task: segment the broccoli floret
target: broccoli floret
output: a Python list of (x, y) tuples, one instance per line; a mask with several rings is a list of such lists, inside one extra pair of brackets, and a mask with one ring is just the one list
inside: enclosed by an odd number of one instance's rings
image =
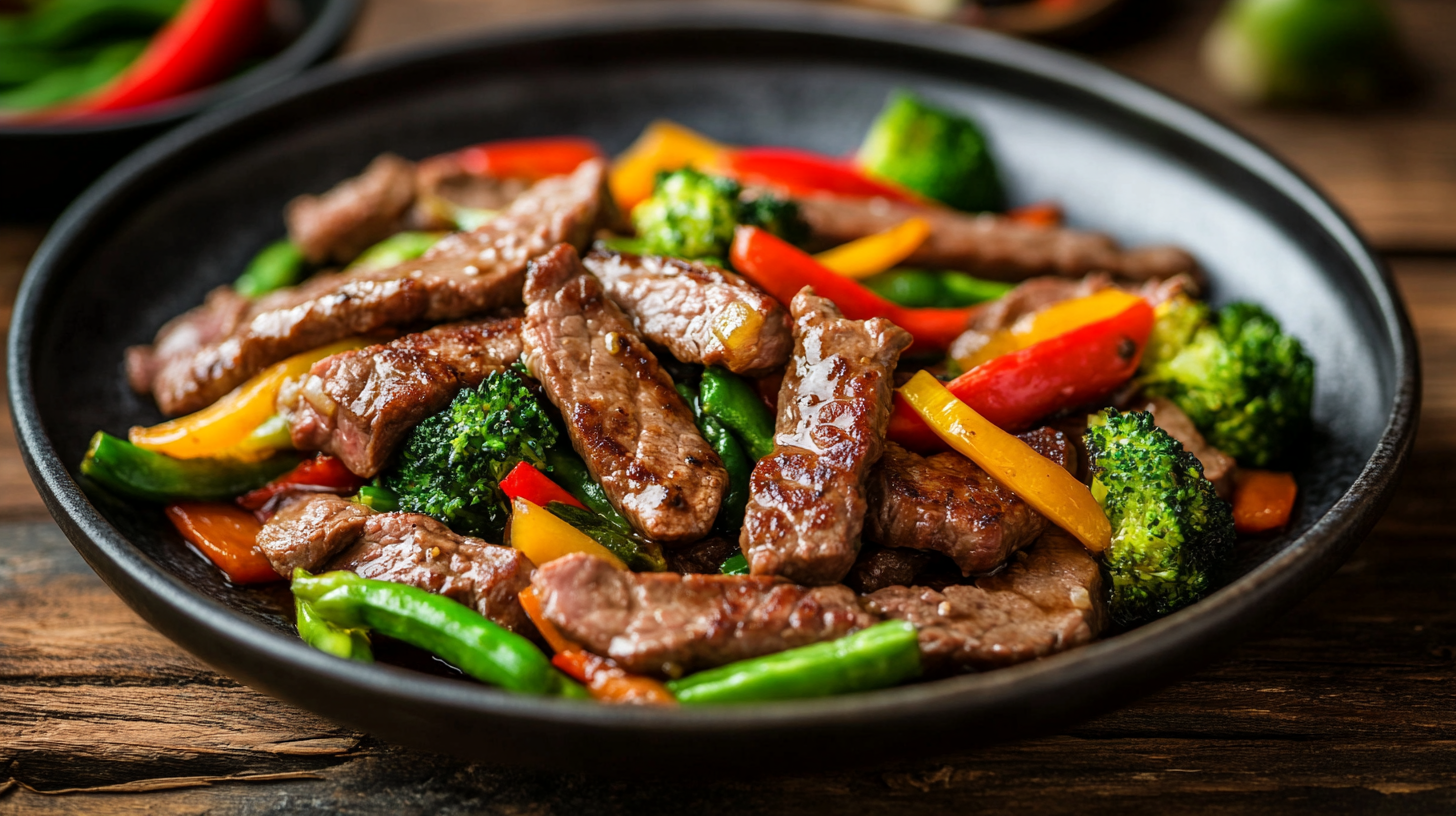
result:
[(741, 185), (732, 179), (705, 174), (689, 168), (659, 175), (653, 195), (635, 207), (631, 214), (642, 250), (647, 253), (694, 259), (726, 257), (736, 226), (742, 224), (758, 226), (793, 243), (801, 243), (807, 238), (808, 230), (795, 203), (769, 195), (759, 195), (745, 201)]
[(1213, 314), (1204, 305), (1180, 296), (1162, 306), (1142, 364), (1141, 379), (1146, 392), (1173, 400), (1193, 421), (1209, 442), (1248, 467), (1264, 467), (1286, 461), (1306, 439), (1311, 426), (1314, 363), (1297, 339), (1283, 333), (1277, 321), (1262, 308), (1246, 303), (1233, 304)]
[(986, 139), (976, 124), (967, 117), (933, 106), (909, 92), (897, 91), (892, 94), (867, 134), (858, 154), (858, 162), (868, 173), (896, 183), (927, 197), (965, 211), (996, 211), (1004, 208), (1004, 194), (998, 172)]
[(392, 466), (380, 478), (381, 485), (397, 494), (399, 510), (431, 515), (463, 534), (499, 538), (509, 515), (510, 504), (498, 483), (521, 460), (547, 470), (545, 455), (559, 440), (559, 430), (517, 370), (491, 373), (477, 388), (461, 390), (446, 408), (412, 428)]
[(1121, 413), (1108, 409), (1090, 416), (1085, 439), (1093, 480), (1090, 489), (1112, 523), (1112, 544), (1102, 555), (1111, 590), (1111, 615), (1119, 624), (1130, 626), (1156, 619), (1199, 600), (1210, 591), (1231, 554), (1235, 534), (1230, 507), (1217, 496), (1198, 459), (1154, 423), (1151, 413), (1144, 412)]

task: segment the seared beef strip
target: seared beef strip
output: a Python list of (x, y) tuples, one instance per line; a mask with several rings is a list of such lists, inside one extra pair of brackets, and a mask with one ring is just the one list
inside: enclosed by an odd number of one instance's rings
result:
[(317, 450), (336, 455), (352, 472), (368, 478), (377, 474), (410, 429), (448, 404), (460, 388), (478, 385), (489, 372), (501, 370), (517, 361), (521, 353), (520, 318), (490, 318), (443, 325), (384, 344), (334, 355), (315, 364), (307, 377), (287, 383), (278, 396), (278, 410), (289, 423), (293, 444), (301, 450)]
[[(866, 540), (886, 546), (938, 551), (952, 558), (965, 576), (988, 573), (999, 568), (1011, 554), (1028, 545), (1045, 531), (1048, 521), (967, 457), (952, 451), (925, 457), (887, 441), (883, 455), (872, 472), (868, 487), (869, 508), (864, 534)], [(1022, 436), (1048, 458), (1064, 466), (1073, 459), (1070, 442), (1059, 432), (1044, 428)]]
[(397, 156), (387, 153), (376, 157), (361, 175), (345, 180), (321, 196), (302, 195), (290, 202), (285, 213), (290, 238), (308, 260), (317, 264), (333, 261), (343, 263), (350, 261), (365, 249), (397, 231), (401, 221), (416, 197), (415, 164)]
[(912, 342), (910, 335), (886, 319), (846, 320), (832, 303), (806, 287), (793, 300), (795, 350), (779, 393), (774, 452), (758, 462), (750, 478), (750, 495), (740, 543), (754, 575), (776, 575), (809, 585), (833, 584), (844, 578), (856, 559), (866, 507), (865, 484), (870, 469), (881, 455), (893, 390), (892, 375), (900, 355)]
[[(594, 251), (584, 258), (584, 265), (598, 277), (614, 301), (624, 310), (645, 338), (669, 350), (679, 361), (722, 366), (742, 375), (759, 376), (784, 367), (793, 345), (788, 313), (779, 302), (739, 276), (715, 266), (671, 258)], [(740, 326), (746, 326), (733, 351), (725, 347), (725, 338)]]
[(527, 262), (561, 242), (584, 245), (611, 199), (604, 194), (605, 165), (598, 160), (584, 163), (574, 174), (541, 181), (516, 200), (507, 212), (475, 231), (446, 237), (420, 259), (386, 269), (319, 276), (299, 286), (272, 293), (253, 302), (231, 335), (188, 352), (156, 359), (157, 349), (132, 351), (138, 369), (158, 372), (150, 385), (161, 409), (170, 415), (202, 409), (268, 365), (297, 353), (382, 327), (458, 319), (518, 303)]
[(972, 215), (939, 208), (931, 209), (879, 199), (860, 199), (829, 196), (811, 196), (798, 199), (799, 207), (816, 240), (826, 244), (838, 244), (884, 231), (916, 215), (931, 225), (931, 236), (904, 262), (907, 266), (963, 270), (980, 276), (1016, 280), (1041, 275), (1078, 277), (1093, 271), (1104, 271), (1132, 279), (1166, 278), (1181, 273), (1197, 275), (1197, 263), (1187, 252), (1172, 246), (1154, 246), (1124, 250), (1108, 235), (1061, 228), (1026, 225), (1002, 216), (988, 214)]
[(456, 600), (497, 623), (519, 633), (535, 632), (518, 600), (518, 593), (529, 586), (534, 564), (519, 550), (456, 534), (445, 525), (427, 515), (407, 513), (382, 513), (369, 516), (356, 543), (328, 564), (328, 568), (354, 571), (362, 577), (410, 585)]
[(536, 571), (532, 583), (541, 597), (543, 614), (569, 638), (598, 654), (611, 657), (629, 671), (672, 676), (840, 637), (874, 624), (874, 617), (862, 610), (854, 593), (845, 586), (807, 588), (764, 576), (680, 575), (669, 573), (630, 573), (583, 553), (551, 561)]
[(203, 304), (176, 317), (164, 324), (155, 336), (154, 344), (150, 346), (132, 346), (125, 350), (125, 366), (129, 384), (137, 393), (146, 393), (163, 364), (168, 360), (192, 356), (204, 347), (229, 337), (245, 321), (251, 302), (230, 286), (222, 286), (211, 291)]
[(527, 308), (522, 328), (525, 362), (562, 414), (573, 446), (615, 507), (646, 537), (663, 542), (689, 542), (706, 536), (716, 518), (728, 477), (717, 455), (698, 432), (692, 412), (624, 313), (606, 294), (600, 281), (583, 268), (576, 251), (564, 244), (532, 263), (524, 291)]
[(257, 546), (280, 576), (290, 577), (296, 567), (314, 571), (334, 555), (354, 543), (363, 532), (365, 520), (374, 512), (368, 508), (333, 494), (298, 494), (274, 514), (258, 534)]
[(1219, 496), (1227, 500), (1232, 493), (1234, 472), (1237, 466), (1234, 458), (1208, 443), (1185, 412), (1171, 401), (1160, 397), (1151, 397), (1140, 400), (1128, 409), (1151, 412), (1157, 425), (1180, 443), (1188, 451), (1198, 458), (1203, 466), (1205, 477), (1213, 483)]
[(923, 664), (929, 674), (998, 668), (1056, 653), (1090, 642), (1100, 633), (1105, 617), (1102, 596), (1102, 577), (1097, 561), (1072, 537), (1053, 527), (1000, 574), (977, 580), (974, 586), (948, 586), (942, 592), (923, 587), (893, 587), (880, 590), (863, 599), (867, 609), (884, 617), (909, 621), (918, 627)]

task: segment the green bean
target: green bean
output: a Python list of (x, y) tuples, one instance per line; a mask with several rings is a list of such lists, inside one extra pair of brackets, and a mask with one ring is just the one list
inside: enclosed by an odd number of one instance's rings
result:
[(374, 662), (367, 633), (364, 629), (346, 629), (338, 627), (319, 617), (311, 605), (300, 597), (295, 597), (297, 629), (301, 639), (317, 650), (342, 658), (366, 663)]
[(458, 602), (412, 586), (362, 578), (349, 572), (330, 572), (316, 577), (299, 568), (293, 575), (292, 592), (309, 603), (320, 618), (342, 629), (367, 629), (421, 648), (451, 663), (467, 675), (515, 693), (532, 694), (560, 694), (573, 683), (552, 667), (550, 660), (529, 640), (508, 630)]
[(223, 458), (175, 459), (137, 446), (103, 432), (99, 432), (93, 437), (80, 469), (82, 475), (115, 492), (138, 499), (162, 502), (184, 499), (211, 500), (229, 499), (259, 487), (297, 465), (300, 458), (292, 455), (278, 455), (255, 463)]
[(747, 380), (722, 368), (713, 366), (704, 369), (701, 386), (701, 410), (703, 414), (715, 417), (735, 433), (755, 462), (773, 451), (775, 429), (774, 418), (754, 387)]
[(306, 261), (301, 252), (290, 240), (284, 239), (268, 245), (252, 259), (243, 273), (234, 283), (235, 290), (247, 298), (255, 298), (272, 291), (296, 284), (302, 277)]
[(918, 677), (921, 673), (917, 631), (911, 624), (901, 621), (887, 621), (837, 640), (793, 649), (708, 670), (665, 684), (686, 705), (750, 702), (812, 698), (884, 688)]

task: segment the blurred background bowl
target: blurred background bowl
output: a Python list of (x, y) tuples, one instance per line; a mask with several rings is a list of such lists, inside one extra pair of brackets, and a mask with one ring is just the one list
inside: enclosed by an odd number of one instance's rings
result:
[(0, 123), (0, 221), (38, 222), (54, 217), (61, 209), (121, 158), (160, 133), (201, 112), (291, 78), (334, 53), (349, 32), (360, 9), (360, 0), (294, 0), (294, 37), (268, 59), (222, 82), (150, 105), (83, 122), (35, 124)]

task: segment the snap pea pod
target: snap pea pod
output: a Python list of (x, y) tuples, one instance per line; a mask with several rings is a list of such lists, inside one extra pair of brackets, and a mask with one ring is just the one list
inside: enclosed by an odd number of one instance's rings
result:
[(255, 298), (272, 291), (296, 284), (302, 277), (305, 266), (305, 260), (300, 250), (289, 240), (283, 239), (270, 244), (255, 255), (243, 273), (234, 283), (234, 289), (240, 294), (249, 298)]
[(798, 648), (763, 657), (737, 662), (668, 682), (667, 687), (685, 705), (752, 702), (812, 698), (884, 688), (918, 677), (921, 673), (917, 631), (911, 624), (901, 621), (888, 621), (837, 640)]
[(363, 629), (346, 629), (338, 627), (319, 617), (311, 605), (300, 597), (296, 597), (296, 626), (301, 639), (315, 649), (338, 657), (368, 663), (374, 661), (367, 634)]
[(623, 532), (594, 512), (553, 500), (545, 506), (549, 512), (596, 541), (620, 559), (633, 571), (660, 572), (666, 570), (666, 562), (660, 545), (633, 533)]
[(581, 695), (586, 692), (552, 667), (550, 660), (531, 641), (502, 627), (454, 600), (411, 586), (362, 578), (350, 572), (332, 572), (314, 576), (299, 568), (293, 574), (292, 593), (310, 604), (320, 619), (345, 629), (367, 629), (408, 643), (443, 658), (471, 677), (516, 693), (542, 695), (550, 694)]
[(735, 433), (754, 462), (772, 453), (774, 445), (775, 421), (770, 411), (760, 398), (756, 390), (747, 380), (722, 368), (712, 366), (704, 369), (700, 389), (700, 402), (702, 414), (715, 417)]
[(229, 499), (259, 487), (299, 464), (299, 457), (283, 453), (257, 462), (228, 459), (201, 458), (181, 460), (141, 448), (103, 432), (99, 432), (93, 437), (80, 469), (82, 475), (117, 493), (144, 500), (165, 502), (183, 499), (214, 500)]
[(346, 271), (372, 270), (392, 267), (420, 257), (447, 233), (439, 232), (403, 231), (396, 234), (368, 248), (346, 267)]

